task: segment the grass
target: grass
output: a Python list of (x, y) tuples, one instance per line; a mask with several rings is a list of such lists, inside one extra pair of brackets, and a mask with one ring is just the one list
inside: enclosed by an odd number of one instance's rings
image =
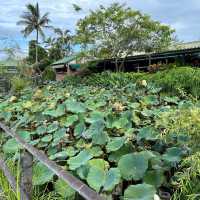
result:
[[(9, 183), (4, 175), (4, 174), (0, 169), (0, 186), (1, 190), (0, 197), (2, 197), (7, 200), (17, 200), (17, 196), (15, 192), (13, 190), (9, 184)], [(16, 169), (15, 168), (12, 162), (9, 161), (7, 164), (12, 172)]]
[(173, 183), (175, 186), (176, 190), (172, 198), (172, 200), (199, 200), (200, 198), (200, 152), (198, 152), (193, 155), (185, 159), (182, 163), (182, 172), (177, 173), (176, 175), (176, 179)]
[[(16, 180), (17, 182), (17, 192), (13, 191), (13, 190), (9, 184), (9, 183), (3, 172), (3, 171), (0, 170), (0, 199), (11, 200), (20, 200), (20, 196), (19, 183), (20, 178), (19, 161), (17, 167), (16, 167), (12, 161), (8, 161), (7, 164), (7, 165), (13, 174), (17, 174)], [(34, 187), (33, 194), (33, 200), (64, 200), (54, 192), (48, 192), (46, 188), (42, 193), (41, 190), (38, 188)]]

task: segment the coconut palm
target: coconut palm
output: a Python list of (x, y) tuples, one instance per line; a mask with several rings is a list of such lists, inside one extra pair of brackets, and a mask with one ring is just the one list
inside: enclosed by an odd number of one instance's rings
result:
[(43, 30), (43, 28), (49, 28), (48, 23), (49, 25), (50, 20), (48, 17), (49, 13), (46, 13), (42, 16), (41, 16), (39, 7), (38, 2), (35, 6), (31, 4), (26, 5), (27, 11), (23, 11), (25, 12), (21, 15), (21, 20), (17, 22), (17, 25), (21, 25), (25, 26), (23, 30), (21, 31), (25, 37), (29, 36), (33, 31), (36, 31), (36, 63), (38, 63), (38, 45), (39, 35), (41, 35), (43, 39), (45, 36)]
[(70, 32), (67, 28), (67, 30), (63, 30), (59, 28), (54, 28), (54, 32), (55, 32), (57, 36), (56, 41), (56, 43), (60, 45), (61, 49), (61, 52), (62, 56), (66, 56), (70, 51), (71, 49), (71, 45), (72, 35), (71, 37)]

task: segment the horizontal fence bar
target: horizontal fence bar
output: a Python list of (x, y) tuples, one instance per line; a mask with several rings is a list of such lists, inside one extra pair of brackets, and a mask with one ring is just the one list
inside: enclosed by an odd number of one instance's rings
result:
[(74, 176), (72, 175), (68, 172), (62, 169), (62, 167), (58, 165), (47, 157), (44, 153), (44, 152), (37, 149), (31, 145), (29, 144), (24, 140), (19, 137), (13, 130), (6, 126), (1, 122), (0, 123), (0, 128), (4, 130), (6, 134), (16, 139), (17, 142), (21, 145), (28, 151), (38, 160), (42, 163), (52, 171), (60, 178), (64, 180), (67, 184), (76, 191), (83, 197), (87, 200), (103, 200), (103, 198), (96, 192), (89, 187), (84, 183)]
[[(0, 168), (2, 171), (4, 175), (7, 179), (10, 185), (14, 192), (15, 191), (17, 194), (17, 184), (15, 178), (12, 174), (7, 166), (5, 161), (4, 160), (0, 158)], [(23, 200), (31, 200), (28, 196), (25, 191), (22, 187), (21, 185), (19, 186), (20, 192), (20, 198)]]

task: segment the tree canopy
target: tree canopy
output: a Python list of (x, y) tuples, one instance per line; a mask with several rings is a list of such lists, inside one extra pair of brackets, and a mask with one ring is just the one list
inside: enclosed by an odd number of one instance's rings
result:
[[(174, 31), (169, 26), (161, 24), (160, 22), (152, 20), (150, 16), (143, 14), (140, 12), (127, 7), (123, 4), (114, 3), (109, 7), (100, 6), (97, 10), (89, 12), (91, 13), (83, 19), (80, 19), (77, 24), (76, 35), (76, 43), (80, 45), (82, 50), (86, 51), (88, 55), (94, 58), (116, 58), (116, 60), (122, 57), (126, 58), (128, 56), (133, 54), (133, 52), (154, 52), (162, 50), (167, 48), (171, 43), (173, 39), (173, 35)], [(118, 65), (117, 70), (120, 70)]]

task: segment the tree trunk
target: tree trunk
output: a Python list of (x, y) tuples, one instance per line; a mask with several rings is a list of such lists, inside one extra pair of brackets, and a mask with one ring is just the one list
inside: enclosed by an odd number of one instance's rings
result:
[(62, 48), (62, 53), (63, 57), (66, 56), (65, 53), (64, 48), (63, 50), (64, 46), (64, 36), (62, 36), (62, 46), (61, 50)]
[(125, 68), (124, 66), (126, 58), (126, 56), (121, 63), (119, 67), (119, 72), (124, 72)]
[(36, 55), (36, 57), (34, 58), (36, 58), (35, 62), (36, 60), (36, 66), (38, 63), (38, 43), (39, 37), (38, 28), (36, 31), (36, 40), (35, 49), (36, 53), (35, 51)]

